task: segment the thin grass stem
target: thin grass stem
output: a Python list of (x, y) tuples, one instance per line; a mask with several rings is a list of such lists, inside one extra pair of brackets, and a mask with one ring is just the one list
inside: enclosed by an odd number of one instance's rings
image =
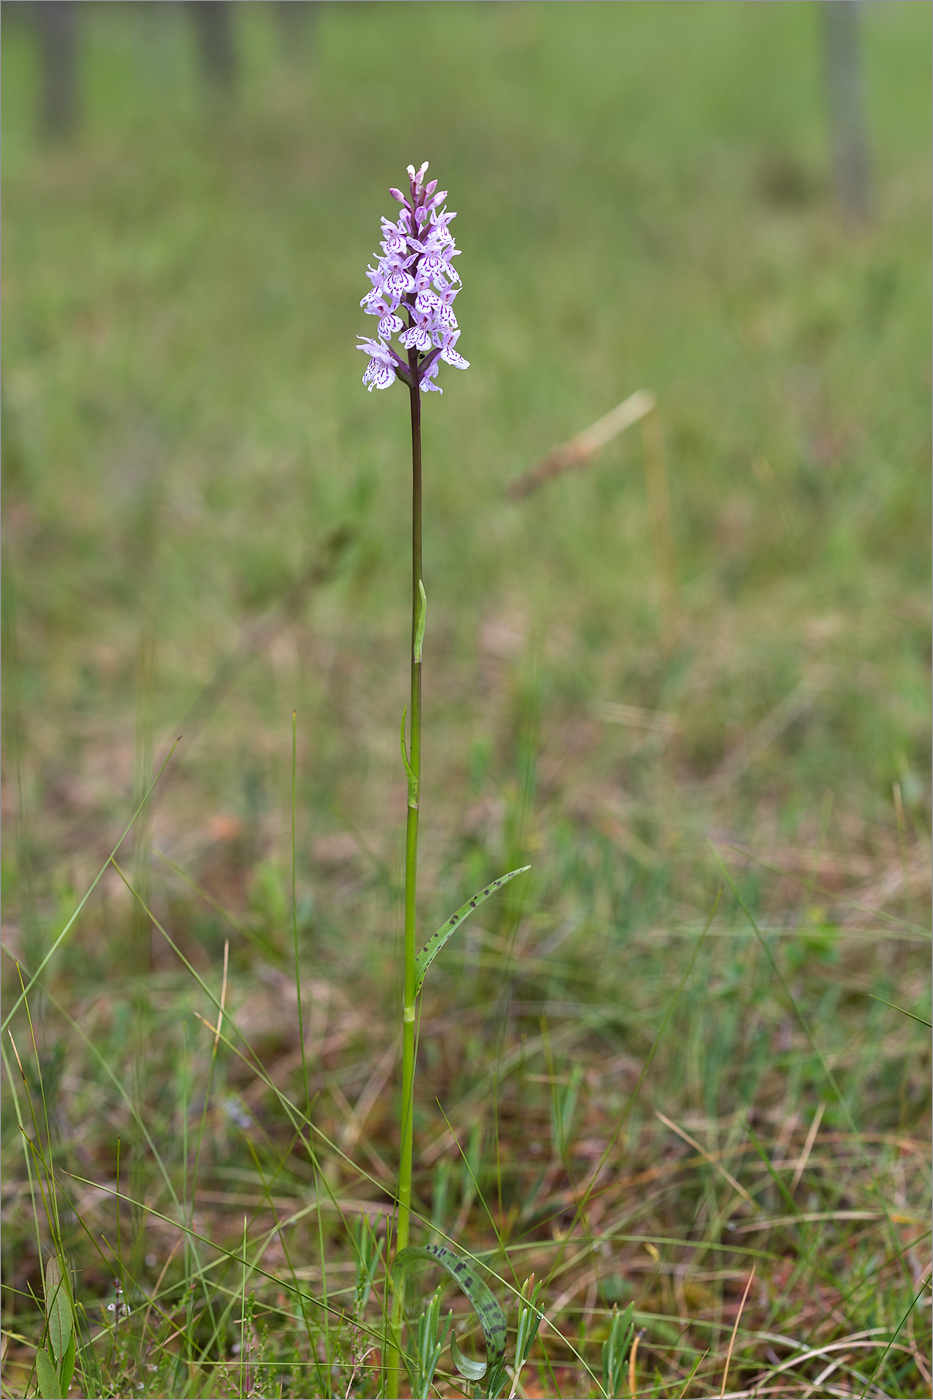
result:
[(73, 913), (41, 960), (0, 1025), (0, 1033), (7, 1029), (14, 1016), (50, 961), (73, 927), (87, 902), (108, 868), (111, 860), (116, 854), (131, 829), (139, 817), (181, 740), (180, 736), (173, 744), (159, 770), (136, 807), (132, 816), (109, 855), (102, 865)]
[(751, 1286), (755, 1276), (755, 1267), (754, 1265), (747, 1281), (739, 1307), (730, 1339), (725, 1360), (720, 1396), (720, 1400), (724, 1400), (726, 1394), (728, 1375), (737, 1335), (742, 1316)]
[(310, 1118), (311, 1104), (304, 1029), (298, 928), (296, 864), (296, 786), (297, 764), (297, 712), (292, 710), (292, 772), (291, 795), (291, 890), (292, 926), (299, 1037), (303, 1081), (305, 1092), (306, 1114)]

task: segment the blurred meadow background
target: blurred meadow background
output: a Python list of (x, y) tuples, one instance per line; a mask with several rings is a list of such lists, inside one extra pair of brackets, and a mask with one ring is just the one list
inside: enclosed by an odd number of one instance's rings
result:
[[(71, 4), (63, 40), (45, 6), (3, 4), (3, 1395), (34, 1395), (45, 1255), (56, 1244), (70, 1264), (81, 1339), (73, 1395), (307, 1396), (376, 1394), (382, 1283), (360, 1264), (382, 1243), (392, 1203), (405, 785), (397, 737), (408, 684), (410, 462), (405, 394), (364, 392), (360, 302), (392, 186), (425, 158), (458, 212), (461, 348), (472, 367), (425, 401), (425, 713), (419, 942), (487, 879), (532, 864), (443, 951), (426, 984), (417, 1088), (415, 1191), (422, 1240), (450, 1238), (494, 1269), (502, 1302), (534, 1270), (547, 1320), (513, 1395), (605, 1395), (601, 1354), (615, 1308), (631, 1307), (639, 1335), (617, 1395), (929, 1396), (930, 428), (930, 5), (894, 2), (859, 6), (856, 106), (835, 107), (828, 4), (234, 4)], [(657, 414), (524, 497), (507, 489), (551, 452), (640, 388), (656, 396)], [(842, 187), (834, 147), (855, 112), (865, 123), (868, 183)], [(669, 531), (656, 508), (660, 463), (668, 474)], [(160, 769), (159, 780), (110, 864), (107, 859)]]

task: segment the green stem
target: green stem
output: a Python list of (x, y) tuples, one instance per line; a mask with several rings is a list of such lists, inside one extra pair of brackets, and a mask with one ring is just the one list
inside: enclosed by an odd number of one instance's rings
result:
[(311, 1116), (310, 1086), (306, 1056), (302, 1003), (301, 969), (299, 943), (296, 888), (296, 788), (297, 766), (297, 711), (293, 710), (292, 760), (291, 863), (291, 887), (292, 925), (299, 1036), (301, 1051), (301, 1061), (305, 1092), (306, 1118), (309, 1125)]
[[(416, 1063), (416, 910), (417, 858), (421, 765), (421, 656), (425, 608), (422, 578), (422, 472), (420, 388), (416, 382), (410, 388), (412, 444), (412, 589), (411, 668), (409, 716), (408, 794), (406, 835), (402, 1063), (399, 1130), (400, 1152), (396, 1249), (400, 1251), (409, 1245), (412, 1189), (414, 1083)], [(393, 1330), (397, 1339), (401, 1320), (401, 1296), (396, 1291), (393, 1309)], [(393, 1344), (388, 1360), (390, 1368), (397, 1364), (397, 1353)]]
[(417, 853), (421, 765), (421, 650), (418, 633), (422, 614), (422, 510), (421, 399), (420, 388), (416, 385), (410, 389), (412, 438), (412, 606), (409, 726), (410, 768), (406, 836), (402, 1078), (400, 1110), (400, 1146), (398, 1248), (403, 1250), (409, 1244), (413, 1146), (413, 1096), (415, 1068), (416, 926)]

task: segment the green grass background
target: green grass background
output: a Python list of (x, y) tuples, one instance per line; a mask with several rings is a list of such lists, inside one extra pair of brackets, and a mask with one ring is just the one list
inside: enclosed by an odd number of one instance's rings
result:
[[(552, 1268), (566, 1200), (612, 1138), (723, 881), (708, 840), (720, 851), (847, 1098), (849, 1118), (729, 889), (609, 1158), (619, 1200), (586, 1227), (600, 1242), (558, 1320), (596, 1369), (606, 1307), (631, 1298), (648, 1329), (641, 1354), (647, 1393), (677, 1394), (707, 1348), (690, 1394), (715, 1394), (751, 1255), (721, 1243), (749, 1203), (654, 1116), (659, 1109), (722, 1160), (767, 1215), (789, 1211), (762, 1159), (791, 1162), (822, 1114), (796, 1203), (827, 1220), (743, 1236), (761, 1253), (731, 1372), (736, 1387), (775, 1364), (775, 1334), (821, 1346), (875, 1328), (886, 1346), (928, 1269), (926, 1148), (929, 1060), (925, 1029), (873, 997), (928, 1016), (929, 823), (930, 6), (889, 1), (861, 7), (863, 80), (872, 162), (872, 224), (853, 231), (834, 204), (817, 4), (325, 4), (286, 52), (273, 5), (236, 6), (240, 82), (228, 104), (205, 93), (179, 6), (81, 5), (82, 119), (71, 141), (52, 146), (37, 137), (37, 54), (22, 6), (3, 7), (4, 963), (6, 998), (57, 937), (179, 732), (185, 735), (122, 857), (134, 887), (215, 993), (229, 939), (229, 1004), (280, 1090), (302, 1099), (291, 925), (291, 710), (297, 710), (297, 909), (315, 1117), (390, 1191), (404, 787), (396, 734), (407, 687), (407, 406), (401, 393), (365, 394), (355, 336), (373, 329), (358, 307), (391, 185), (423, 158), (451, 195), (464, 289), (456, 307), (470, 369), (425, 403), (425, 715), (421, 910), (425, 938), (471, 890), (515, 864), (534, 864), (431, 969), (422, 1034), (417, 1157), (421, 1209), (477, 1251), (509, 1236), (515, 1277)], [(157, 1205), (191, 1182), (190, 1122), (200, 1121), (200, 1215), (216, 1245), (269, 1221), (260, 1178), (298, 1199), (314, 1178), (275, 1099), (192, 1018), (212, 1005), (111, 871), (49, 966), (28, 1026), (12, 1026), (55, 1169), (113, 1183), (118, 1137), (129, 1194)], [(503, 494), (512, 479), (639, 387), (659, 400), (673, 508), (679, 635), (665, 646), (638, 430), (520, 502)], [(167, 1298), (198, 1272), (174, 1231), (85, 1193), (62, 1228), (94, 1329), (113, 1274)], [(27, 1374), (41, 1264), (16, 1116), (6, 1113), (5, 1321)], [(237, 1393), (214, 1297), (186, 1316), (187, 1394)], [(148, 1317), (117, 1349), (107, 1384), (167, 1385), (145, 1371), (161, 1326)], [(922, 1342), (884, 1355), (883, 1394), (923, 1395)], [(352, 1254), (337, 1228), (303, 1243), (311, 1293)], [(554, 1334), (536, 1393), (578, 1395), (586, 1381)], [(266, 1284), (270, 1388), (295, 1328)], [(816, 674), (823, 687), (757, 747), (779, 705)], [(335, 1158), (326, 1166), (336, 1193), (386, 1202)], [(445, 1138), (441, 1109), (474, 1159), (488, 1212)], [(838, 1393), (855, 1395), (882, 1354), (855, 1351)], [(217, 702), (190, 713), (232, 652), (244, 661)], [(324, 559), (323, 575), (277, 628), (288, 589)], [(219, 1109), (229, 1093), (248, 1103), (253, 1147)], [(158, 1170), (139, 1132), (144, 1119), (163, 1156)], [(781, 1379), (810, 1385), (826, 1358)], [(656, 1170), (663, 1191), (624, 1186)], [(660, 711), (675, 733), (638, 726)]]

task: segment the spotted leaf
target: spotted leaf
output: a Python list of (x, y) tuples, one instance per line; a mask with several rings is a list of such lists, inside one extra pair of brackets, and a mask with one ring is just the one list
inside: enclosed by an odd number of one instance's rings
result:
[(420, 992), (427, 971), (434, 959), (459, 925), (475, 911), (489, 896), (516, 876), (528, 870), (531, 866), (525, 866), (510, 872), (492, 882), (463, 904), (431, 937), (417, 955), (416, 964), (416, 995)]
[(420, 1262), (432, 1263), (442, 1267), (469, 1300), (480, 1322), (484, 1334), (487, 1356), (486, 1364), (470, 1361), (452, 1341), (452, 1357), (458, 1370), (467, 1380), (478, 1381), (486, 1374), (487, 1368), (494, 1370), (503, 1362), (506, 1345), (506, 1317), (498, 1302), (473, 1265), (445, 1245), (409, 1246), (398, 1253), (392, 1266), (395, 1279), (402, 1283), (411, 1268)]

